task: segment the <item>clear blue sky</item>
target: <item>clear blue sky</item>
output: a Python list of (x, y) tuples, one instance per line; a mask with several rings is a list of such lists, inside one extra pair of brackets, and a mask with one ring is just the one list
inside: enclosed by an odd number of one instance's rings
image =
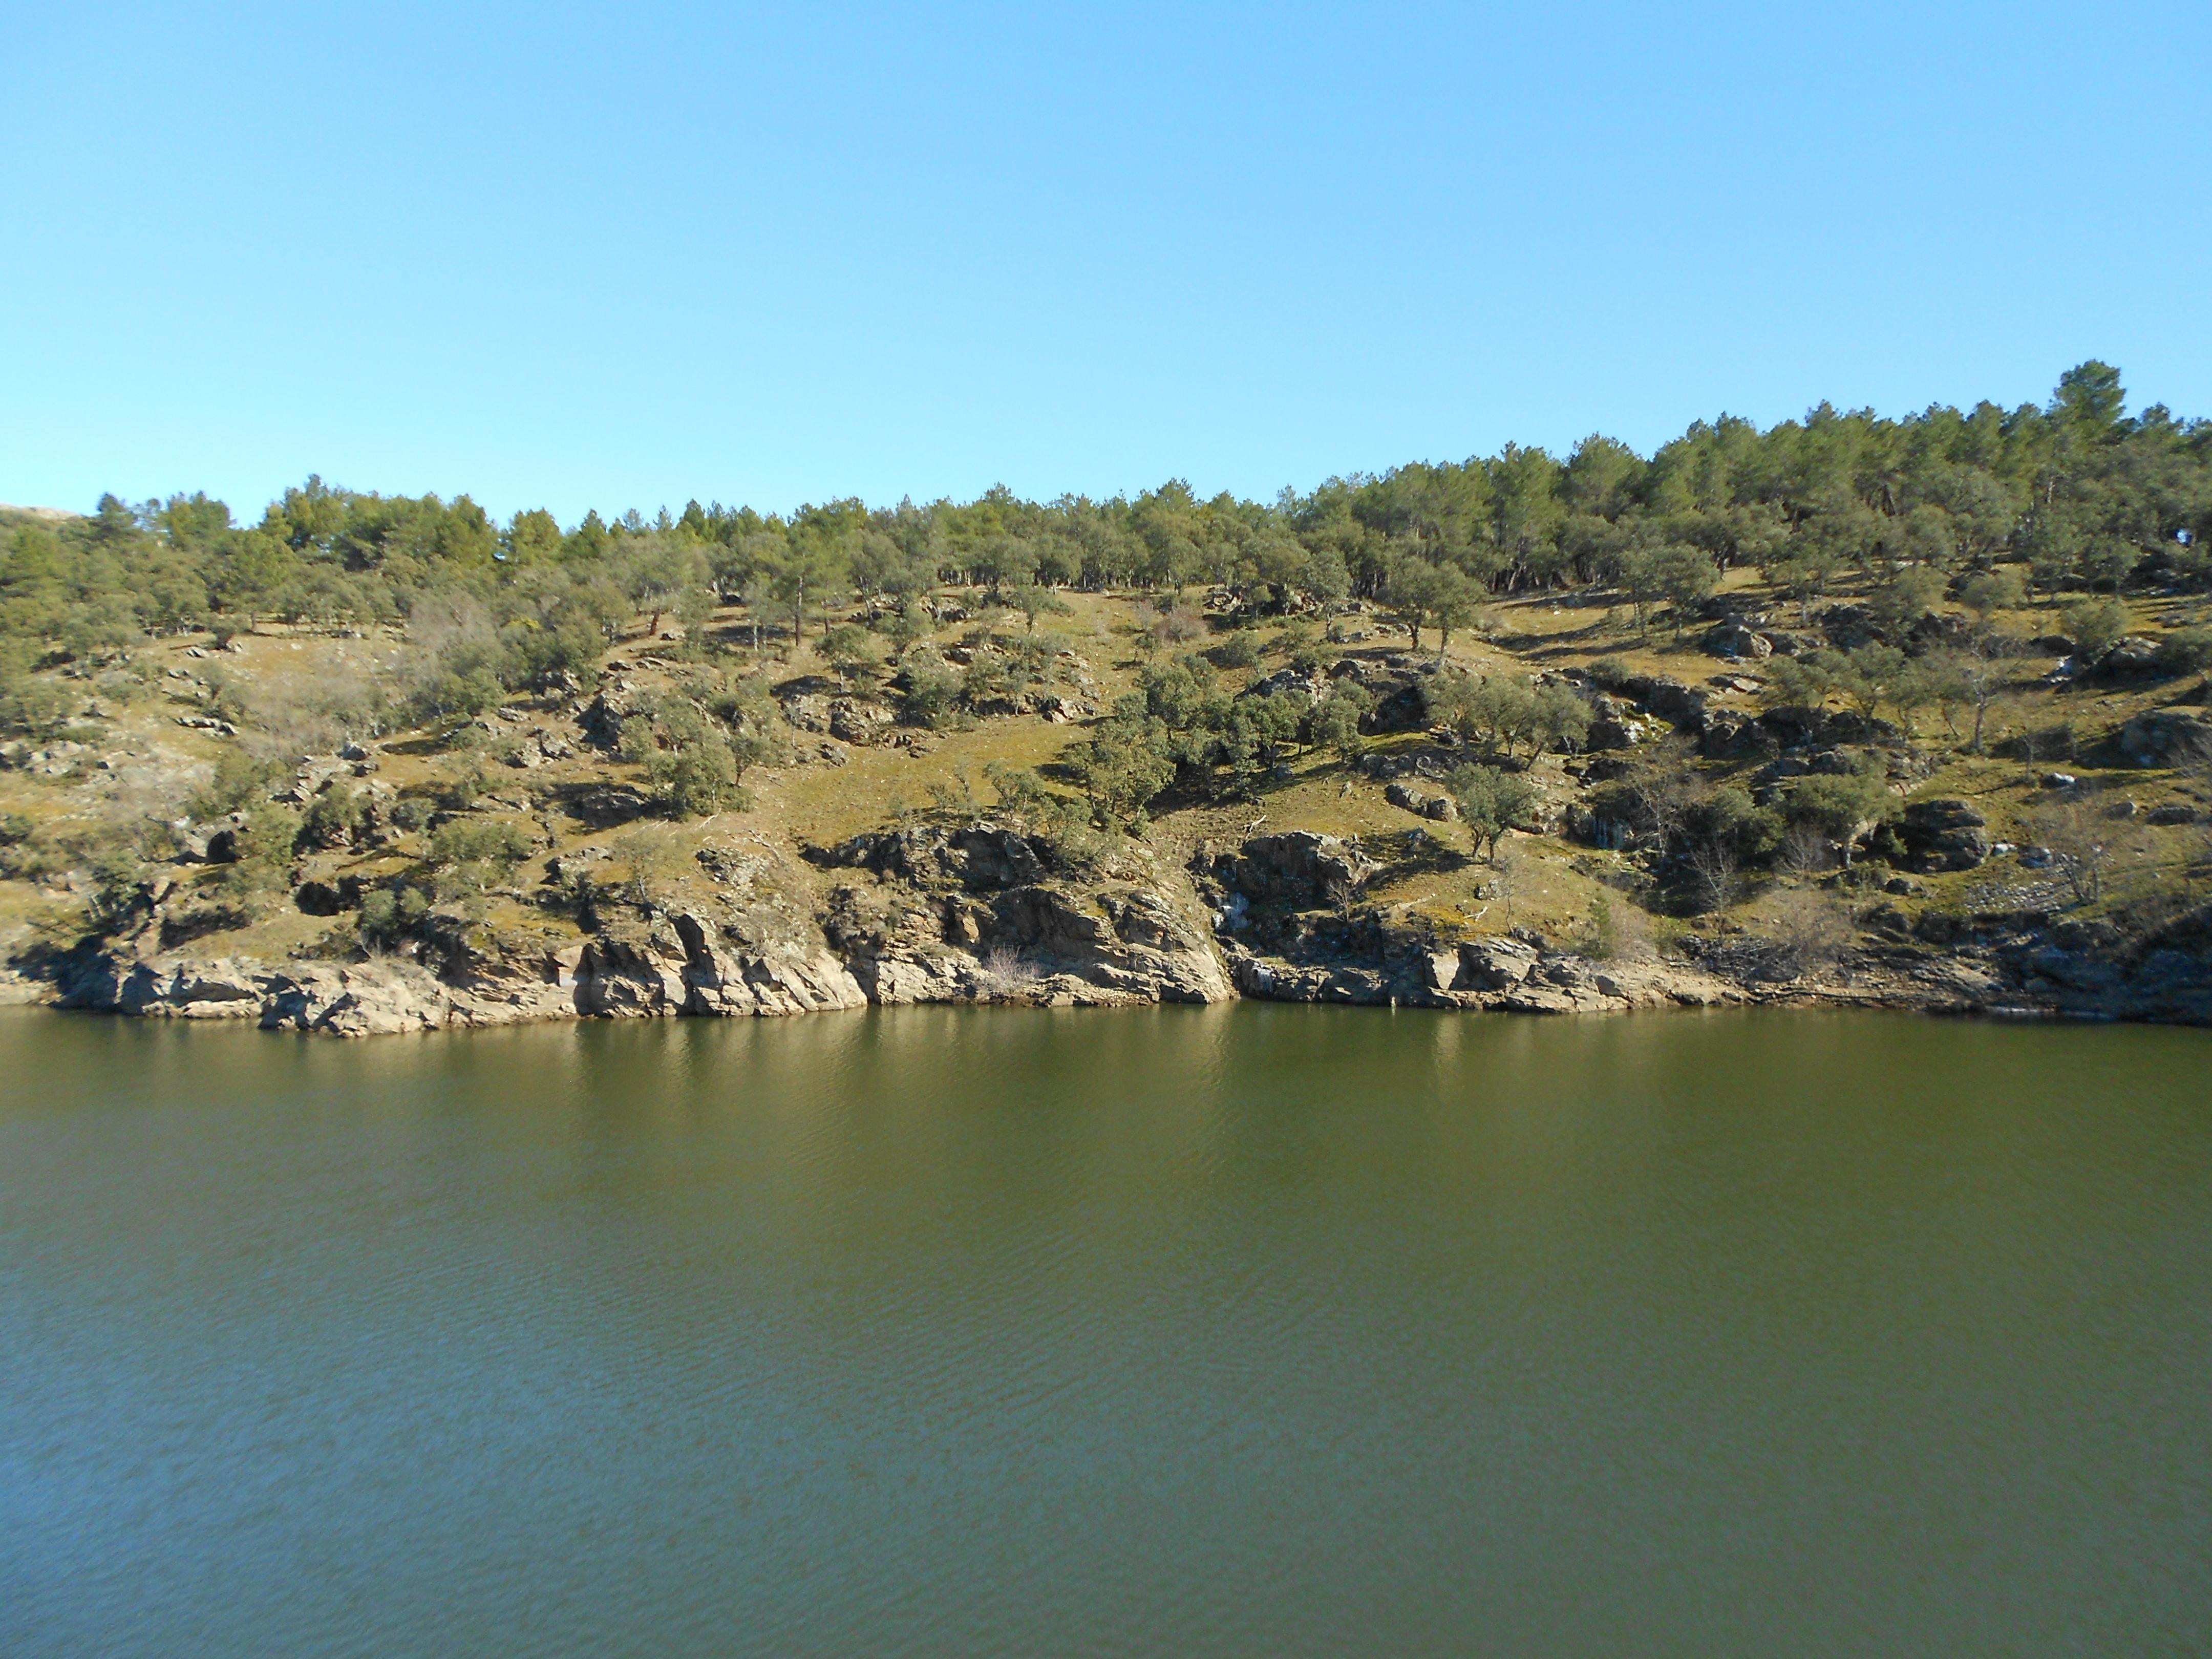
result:
[(205, 487), (246, 515), (310, 471), (360, 489), (471, 494), (496, 513), (809, 499), (1133, 491), (1170, 477), (1258, 496), (1341, 472), (1610, 433), (1644, 448), (1723, 410), (1770, 423), (1824, 399), (1901, 413), (1934, 401), (2041, 400), (2063, 368), (2094, 355), (2123, 366), (2132, 399), (2212, 416), (2212, 5), (1289, 6), (48, 5), (1, 0), (0, 501), (65, 506)]

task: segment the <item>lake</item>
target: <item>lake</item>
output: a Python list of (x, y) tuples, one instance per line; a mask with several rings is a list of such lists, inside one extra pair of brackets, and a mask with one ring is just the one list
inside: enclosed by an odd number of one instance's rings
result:
[(1095, 1012), (910, 1010), (751, 1021), (567, 1025), (356, 1043), (8, 1009), (0, 1028), (0, 1653), (26, 1656), (2094, 1654), (2204, 1651), (2212, 1631), (2212, 1034), (2166, 1029), (2006, 1026), (1807, 1012), (1561, 1020), (1251, 1005)]

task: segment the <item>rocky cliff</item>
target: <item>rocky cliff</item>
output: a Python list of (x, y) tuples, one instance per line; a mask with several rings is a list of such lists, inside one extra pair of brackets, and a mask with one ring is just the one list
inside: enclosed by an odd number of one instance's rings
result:
[(775, 1016), (915, 1002), (993, 1001), (1057, 1006), (1222, 1001), (1236, 994), (1183, 882), (1132, 853), (1105, 871), (1068, 868), (1044, 842), (1009, 826), (981, 823), (887, 830), (808, 853), (835, 880), (815, 915), (797, 909), (788, 891), (766, 886), (765, 859), (702, 858), (714, 880), (714, 901), (606, 906), (587, 936), (558, 949), (520, 950), (457, 918), (430, 917), (414, 956), (277, 964), (158, 950), (159, 929), (144, 929), (136, 943), (64, 964), (56, 979), (61, 1006), (155, 1018), (255, 1019), (262, 1027), (356, 1036), (585, 1017)]
[[(582, 938), (556, 947), (517, 945), (457, 917), (429, 916), (412, 955), (276, 963), (157, 949), (161, 930), (149, 925), (126, 945), (62, 966), (52, 986), (62, 1005), (153, 1018), (253, 1019), (264, 1028), (352, 1036), (577, 1018), (763, 1017), (933, 1001), (1088, 1006), (1226, 1001), (1231, 998), (1559, 1014), (1802, 1000), (2005, 1015), (2212, 1021), (2212, 973), (2203, 945), (2212, 921), (2194, 915), (2133, 953), (2087, 927), (2026, 913), (1915, 921), (1876, 904), (1862, 919), (1863, 942), (1823, 969), (1781, 959), (1762, 943), (1691, 938), (1666, 958), (1649, 951), (1595, 956), (1525, 929), (1469, 937), (1367, 900), (1379, 866), (1355, 844), (1303, 830), (1200, 846), (1184, 872), (1162, 869), (1147, 849), (1127, 846), (1102, 864), (1078, 860), (1012, 821), (901, 826), (804, 851), (820, 885), (802, 889), (784, 854), (702, 851), (704, 888), (681, 902), (606, 902)], [(1945, 799), (1909, 816), (1903, 840), (1926, 869), (1980, 855), (1986, 838), (1974, 813)]]

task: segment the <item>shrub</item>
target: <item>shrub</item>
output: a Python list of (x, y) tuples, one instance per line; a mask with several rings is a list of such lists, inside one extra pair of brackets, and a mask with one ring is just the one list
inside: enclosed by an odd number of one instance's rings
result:
[(1356, 760), (1365, 746), (1360, 728), (1362, 720), (1372, 708), (1372, 697), (1362, 689), (1353, 685), (1340, 685), (1306, 711), (1302, 727), (1306, 743), (1333, 751), (1347, 765)]
[(441, 888), (481, 894), (504, 883), (532, 850), (533, 840), (520, 826), (505, 820), (460, 817), (447, 822), (433, 833), (428, 851), (429, 861), (441, 872)]
[(2169, 672), (2182, 674), (2212, 669), (2212, 628), (2199, 627), (2179, 630), (2167, 635), (2160, 644), (2159, 656), (2160, 665)]
[(905, 715), (913, 721), (933, 727), (945, 726), (957, 715), (963, 679), (936, 652), (926, 647), (915, 647), (903, 656), (896, 686)]
[(1762, 972), (1775, 978), (1800, 977), (1837, 958), (1849, 940), (1849, 928), (1838, 904), (1826, 895), (1814, 889), (1790, 889), (1777, 894), (1765, 906), (1759, 924), (1764, 946)]
[(1620, 929), (1613, 902), (1608, 895), (1601, 893), (1594, 896), (1577, 942), (1583, 954), (1599, 960), (1610, 960), (1619, 954), (1620, 945)]
[(1999, 568), (1971, 575), (1960, 586), (1959, 597), (1963, 605), (1984, 622), (1999, 611), (2021, 609), (2029, 600), (2026, 586), (2018, 573), (2011, 568)]
[(1456, 769), (1447, 778), (1447, 787), (1479, 848), (1486, 848), (1486, 856), (1494, 864), (1498, 843), (1504, 833), (1528, 814), (1538, 800), (1538, 791), (1522, 776), (1483, 765), (1468, 765)]
[(1902, 805), (1896, 795), (1879, 779), (1863, 772), (1837, 775), (1818, 775), (1802, 779), (1789, 794), (1784, 811), (1790, 823), (1812, 826), (1838, 846), (1846, 868), (1850, 866), (1853, 846), (1862, 835), (1902, 815)]
[(1097, 821), (1105, 827), (1135, 823), (1146, 805), (1173, 781), (1176, 769), (1169, 753), (1170, 738), (1164, 724), (1136, 708), (1118, 705), (1115, 714), (1101, 724), (1093, 738), (1075, 748), (1070, 759), (1083, 782)]
[(1212, 661), (1224, 669), (1249, 669), (1257, 665), (1261, 658), (1261, 647), (1257, 635), (1250, 630), (1241, 629), (1232, 633), (1209, 653)]
[(428, 896), (413, 884), (374, 890), (364, 896), (355, 925), (363, 947), (374, 951), (389, 949), (414, 931), (428, 911)]
[(828, 629), (817, 645), (821, 656), (832, 665), (842, 680), (875, 662), (867, 631), (859, 625), (844, 622)]
[(2130, 619), (2126, 606), (2115, 598), (2087, 599), (2067, 606), (2062, 615), (2066, 631), (2075, 642), (2076, 652), (2085, 664), (2093, 665), (2102, 660), (2125, 635)]
[(244, 827), (236, 836), (237, 858), (226, 872), (226, 882), (235, 890), (251, 894), (263, 893), (289, 884), (291, 866), (302, 824), (301, 816), (289, 808), (270, 802), (252, 807)]
[(335, 784), (311, 802), (303, 822), (303, 834), (311, 843), (323, 848), (337, 848), (348, 845), (362, 826), (365, 817), (365, 802), (360, 793), (343, 784)]
[(1025, 817), (1037, 813), (1055, 798), (1034, 770), (1016, 767), (1000, 760), (987, 762), (983, 775), (996, 792), (1000, 809), (1017, 817)]

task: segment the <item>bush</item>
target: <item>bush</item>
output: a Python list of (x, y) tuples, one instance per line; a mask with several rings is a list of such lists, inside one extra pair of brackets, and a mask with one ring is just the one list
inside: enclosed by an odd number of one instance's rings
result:
[(2169, 672), (2183, 674), (2212, 669), (2212, 629), (2199, 627), (2179, 630), (2167, 635), (2160, 644), (2159, 654), (2160, 665)]
[(1593, 896), (1585, 922), (1577, 941), (1583, 954), (1598, 960), (1611, 960), (1619, 954), (1620, 947), (1620, 928), (1613, 902), (1608, 895), (1601, 893)]
[(2130, 619), (2126, 606), (2115, 598), (2082, 599), (2064, 608), (2063, 615), (2063, 624), (2084, 664), (2092, 665), (2102, 660), (2125, 635)]
[(264, 802), (248, 811), (246, 825), (236, 836), (237, 857), (226, 873), (227, 883), (234, 890), (252, 895), (289, 885), (292, 862), (302, 826), (301, 816), (287, 806)]
[(1176, 769), (1169, 752), (1170, 738), (1163, 722), (1146, 715), (1132, 697), (1125, 701), (1090, 740), (1076, 748), (1070, 758), (1082, 780), (1097, 822), (1109, 828), (1137, 823), (1147, 804), (1173, 781)]
[(906, 653), (895, 684), (905, 717), (916, 723), (937, 728), (949, 723), (956, 717), (963, 679), (935, 651), (919, 646)]
[(311, 802), (303, 823), (303, 834), (312, 844), (329, 849), (347, 846), (360, 830), (365, 819), (365, 802), (360, 793), (343, 784), (335, 784)]
[(2011, 568), (1999, 568), (1971, 575), (1960, 586), (1959, 597), (1963, 605), (1984, 622), (1999, 611), (2021, 609), (2029, 602), (2026, 586), (2018, 573)]
[(1789, 795), (1784, 810), (1790, 823), (1810, 826), (1838, 845), (1846, 868), (1850, 866), (1853, 845), (1863, 835), (1903, 815), (1902, 803), (1881, 779), (1863, 772), (1837, 775), (1818, 775), (1801, 780)]
[[(750, 798), (738, 787), (740, 761), (727, 734), (686, 697), (672, 696), (623, 720), (617, 749), (623, 758), (639, 765), (665, 809), (680, 819), (710, 814), (727, 805), (749, 805)], [(746, 760), (758, 759), (760, 745), (746, 744)]]
[(863, 668), (873, 665), (874, 659), (867, 631), (859, 625), (844, 622), (828, 629), (817, 647), (822, 657), (831, 664), (842, 680)]
[(365, 895), (356, 917), (356, 927), (364, 947), (372, 951), (389, 949), (414, 931), (428, 911), (428, 897), (419, 887), (403, 885), (397, 888), (379, 890)]
[(1778, 893), (1765, 905), (1759, 923), (1764, 947), (1762, 973), (1776, 978), (1796, 978), (1812, 972), (1838, 957), (1850, 940), (1849, 927), (1836, 902), (1824, 893), (1814, 889), (1791, 889)]
[(1257, 635), (1250, 630), (1239, 630), (1232, 633), (1209, 653), (1212, 660), (1223, 669), (1248, 669), (1255, 666), (1261, 660), (1262, 648)]
[(985, 777), (996, 792), (1000, 809), (1018, 817), (1036, 814), (1054, 799), (1035, 770), (1016, 767), (1000, 760), (988, 761), (984, 768)]
[(1486, 848), (1486, 856), (1494, 864), (1498, 843), (1504, 834), (1532, 811), (1539, 798), (1535, 787), (1517, 775), (1482, 765), (1468, 765), (1454, 770), (1445, 782), (1478, 847)]
[(1333, 751), (1346, 765), (1356, 760), (1365, 746), (1360, 723), (1373, 707), (1371, 696), (1356, 685), (1342, 684), (1332, 690), (1324, 699), (1310, 706), (1304, 717), (1303, 732), (1307, 744)]
[(1633, 676), (1633, 671), (1624, 659), (1615, 655), (1607, 655), (1593, 660), (1587, 672), (1593, 681), (1607, 690), (1616, 690)]
[(481, 894), (505, 883), (534, 848), (532, 836), (520, 826), (504, 820), (460, 817), (448, 821), (433, 833), (428, 851), (429, 860), (440, 872), (441, 890)]

